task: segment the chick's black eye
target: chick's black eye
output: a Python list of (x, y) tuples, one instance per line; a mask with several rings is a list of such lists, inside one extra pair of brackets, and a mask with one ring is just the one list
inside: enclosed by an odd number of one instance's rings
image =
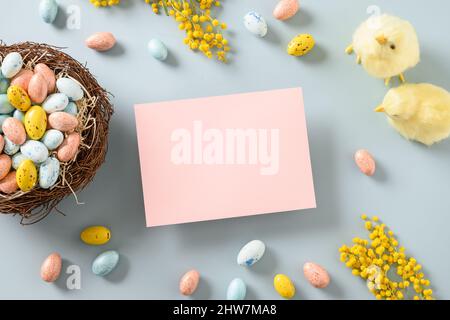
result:
[(397, 47), (393, 44), (389, 47), (393, 50), (397, 49), (395, 48)]

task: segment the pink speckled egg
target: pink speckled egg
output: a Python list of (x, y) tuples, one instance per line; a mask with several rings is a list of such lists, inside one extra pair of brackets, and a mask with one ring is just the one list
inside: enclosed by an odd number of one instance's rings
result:
[(109, 32), (98, 32), (93, 34), (88, 38), (87, 38), (85, 42), (86, 46), (92, 49), (99, 51), (105, 51), (109, 50), (116, 44), (116, 40), (113, 34)]
[(376, 170), (376, 164), (374, 159), (372, 155), (366, 150), (359, 150), (354, 154), (354, 159), (361, 172), (368, 176), (373, 176)]
[(29, 83), (33, 75), (33, 72), (30, 70), (23, 69), (15, 76), (14, 76), (11, 82), (11, 85), (18, 86), (25, 90), (26, 92), (28, 89)]
[(5, 141), (3, 135), (0, 135), (0, 155), (3, 151), (4, 145), (5, 145)]
[(41, 270), (40, 275), (42, 279), (43, 280), (47, 282), (53, 282), (57, 280), (58, 279), (61, 272), (62, 265), (62, 261), (61, 256), (57, 253), (52, 253), (45, 259), (41, 266)]
[(198, 271), (196, 270), (191, 270), (186, 273), (183, 276), (180, 281), (179, 285), (179, 289), (181, 293), (182, 294), (188, 296), (193, 294), (197, 288), (200, 280), (200, 275)]
[(1, 180), (0, 181), (0, 192), (4, 193), (5, 194), (11, 194), (17, 191), (19, 188), (17, 184), (16, 177), (16, 171), (11, 171), (6, 177)]
[(276, 6), (273, 12), (273, 15), (276, 19), (281, 20), (286, 20), (292, 17), (296, 14), (299, 9), (299, 4), (298, 0), (281, 0)]
[(2, 125), (2, 129), (4, 134), (9, 140), (15, 144), (20, 145), (22, 145), (26, 140), (27, 135), (23, 124), (22, 121), (12, 117), (9, 117), (4, 121)]
[(57, 151), (57, 158), (62, 162), (67, 162), (73, 159), (75, 156), (78, 150), (81, 140), (80, 134), (76, 132), (72, 132), (74, 133), (71, 133), (65, 138), (63, 142), (59, 147)]
[(35, 73), (39, 73), (40, 74), (44, 77), (47, 83), (47, 85), (48, 93), (52, 93), (55, 91), (56, 83), (56, 78), (54, 73), (46, 64), (40, 63), (34, 67), (34, 69)]
[(68, 132), (74, 130), (78, 125), (78, 121), (76, 117), (68, 113), (64, 112), (53, 112), (55, 113), (51, 113), (48, 117), (48, 121), (50, 128), (56, 129), (63, 132)]
[(0, 180), (4, 179), (8, 174), (9, 173), (11, 168), (12, 162), (11, 158), (7, 155), (6, 154), (2, 154), (1, 156), (0, 154)]
[(35, 73), (30, 80), (28, 87), (28, 94), (31, 100), (35, 103), (39, 104), (43, 102), (47, 96), (48, 87), (47, 84), (46, 79), (39, 73)]
[(319, 265), (315, 263), (309, 262), (308, 262), (304, 264), (303, 269), (304, 275), (305, 277), (312, 286), (316, 288), (324, 288), (328, 286), (330, 282), (330, 277), (328, 273), (324, 268)]

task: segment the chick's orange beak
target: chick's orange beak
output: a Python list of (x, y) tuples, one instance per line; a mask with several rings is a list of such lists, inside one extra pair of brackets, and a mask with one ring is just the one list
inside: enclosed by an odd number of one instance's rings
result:
[(384, 109), (383, 105), (381, 105), (377, 107), (374, 111), (378, 113), (382, 113), (385, 112), (385, 107)]
[(388, 41), (388, 39), (383, 35), (379, 35), (381, 36), (378, 36), (374, 39), (381, 45), (385, 45)]

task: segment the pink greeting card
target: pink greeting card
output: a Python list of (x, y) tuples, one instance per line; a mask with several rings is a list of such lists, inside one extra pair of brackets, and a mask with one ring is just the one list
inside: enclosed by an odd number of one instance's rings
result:
[(147, 227), (228, 218), (312, 208), (316, 207), (310, 160), (302, 92), (301, 88), (287, 89), (194, 99), (135, 105), (135, 112)]

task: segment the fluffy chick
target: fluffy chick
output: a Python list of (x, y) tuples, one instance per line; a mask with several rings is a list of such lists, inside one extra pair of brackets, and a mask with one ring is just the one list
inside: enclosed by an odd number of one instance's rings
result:
[(401, 135), (410, 140), (418, 141), (426, 145), (430, 146), (450, 136), (450, 93), (444, 89), (431, 84), (423, 83), (421, 84), (405, 84), (399, 87), (391, 89), (386, 95), (383, 102), (379, 107), (374, 110), (377, 112), (385, 112), (388, 117), (390, 123)]
[(411, 23), (394, 16), (384, 14), (372, 16), (360, 25), (354, 34), (353, 39), (353, 43), (345, 51), (349, 54), (355, 52), (357, 56), (357, 63), (362, 64), (366, 71), (371, 75), (375, 77), (385, 79), (386, 85), (389, 85), (391, 78), (395, 76), (399, 76), (401, 82), (405, 82), (403, 74), (406, 70), (412, 68), (418, 64), (420, 60), (420, 50), (418, 38), (415, 30)]

